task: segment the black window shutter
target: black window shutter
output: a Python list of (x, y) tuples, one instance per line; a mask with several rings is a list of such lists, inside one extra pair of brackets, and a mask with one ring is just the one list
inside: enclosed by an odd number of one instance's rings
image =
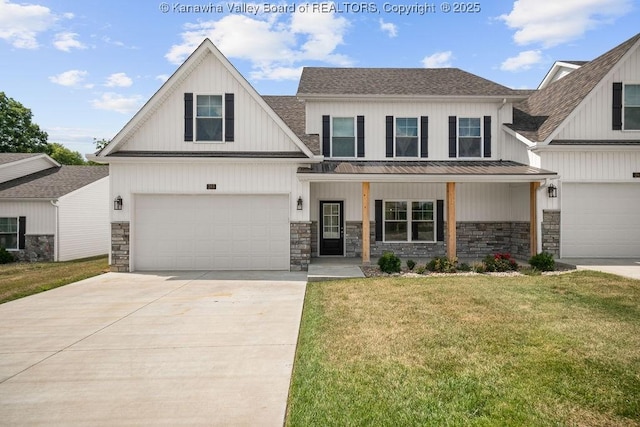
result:
[(225, 93), (225, 112), (224, 110), (225, 117), (225, 142), (234, 142), (234, 93)]
[(375, 215), (375, 241), (383, 241), (383, 200), (375, 200), (375, 209), (374, 207)]
[(457, 157), (457, 130), (456, 128), (457, 124), (457, 120), (456, 116), (449, 116), (449, 158), (453, 158)]
[(330, 116), (326, 115), (322, 115), (322, 154), (326, 157), (330, 157)]
[(621, 82), (613, 82), (613, 94), (612, 117), (612, 130), (622, 130), (622, 93), (623, 87)]
[(491, 116), (484, 116), (484, 142), (483, 140), (484, 146), (484, 157), (491, 157), (491, 120)]
[(19, 231), (18, 238), (18, 249), (25, 249), (25, 244), (26, 222), (26, 217), (22, 216), (20, 216), (18, 222), (18, 233)]
[(394, 154), (393, 145), (394, 140), (393, 135), (393, 116), (386, 116), (386, 157), (392, 158)]
[(184, 141), (193, 141), (193, 93), (185, 93), (184, 96)]
[(365, 157), (365, 143), (364, 116), (357, 116), (357, 157)]
[(436, 200), (436, 229), (437, 233), (436, 240), (441, 242), (444, 241), (444, 200)]
[(420, 126), (421, 130), (420, 140), (421, 148), (421, 152), (420, 156), (424, 158), (428, 157), (428, 116), (421, 116), (420, 120), (421, 124)]

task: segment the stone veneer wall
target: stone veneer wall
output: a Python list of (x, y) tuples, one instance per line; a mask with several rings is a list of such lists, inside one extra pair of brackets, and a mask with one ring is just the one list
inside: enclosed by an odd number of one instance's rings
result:
[(17, 259), (21, 261), (35, 262), (40, 261), (47, 261), (49, 262), (54, 261), (55, 241), (54, 235), (25, 235), (25, 249), (14, 252)]
[(110, 270), (114, 272), (129, 272), (130, 241), (130, 226), (129, 222), (113, 222), (111, 225), (111, 261)]
[(557, 258), (560, 256), (560, 226), (561, 210), (543, 210), (543, 219), (541, 227), (542, 251), (547, 252), (553, 255)]
[(290, 271), (308, 271), (312, 249), (311, 250), (312, 222), (290, 222)]

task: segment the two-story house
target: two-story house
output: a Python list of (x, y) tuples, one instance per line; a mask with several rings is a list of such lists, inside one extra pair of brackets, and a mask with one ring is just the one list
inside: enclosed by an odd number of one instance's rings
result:
[(458, 69), (304, 68), (296, 96), (261, 96), (209, 40), (205, 40), (108, 145), (92, 159), (110, 164), (112, 210), (112, 267), (116, 271), (194, 269), (306, 269), (312, 257), (358, 257), (365, 263), (389, 250), (406, 257), (444, 256), (474, 259), (499, 251), (525, 258), (544, 249), (558, 256), (640, 256), (640, 228), (637, 214), (640, 204), (640, 144), (640, 56), (640, 34), (591, 62), (558, 62), (537, 91), (516, 91)]

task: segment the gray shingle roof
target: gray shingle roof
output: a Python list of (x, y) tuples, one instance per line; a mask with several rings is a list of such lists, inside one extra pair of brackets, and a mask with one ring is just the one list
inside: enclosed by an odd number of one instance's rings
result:
[(397, 95), (428, 96), (494, 96), (509, 97), (518, 96), (518, 92), (489, 80), (456, 68), (327, 68), (305, 67), (302, 73), (298, 89), (298, 96), (314, 94), (335, 95)]
[(546, 140), (568, 116), (633, 46), (640, 38), (640, 33), (597, 58), (585, 64), (566, 76), (533, 93), (528, 99), (514, 106), (514, 122), (510, 127), (530, 140), (536, 142), (540, 142)]
[(305, 134), (305, 125), (306, 117), (304, 101), (300, 100), (294, 96), (263, 96), (264, 100), (314, 154), (319, 155), (320, 150), (319, 135)]
[(0, 153), (0, 165), (6, 164), (14, 162), (28, 158), (38, 156), (43, 153)]
[(0, 184), (0, 199), (15, 198), (29, 198), (55, 199), (85, 186), (109, 175), (109, 170), (108, 166), (63, 166), (59, 167), (54, 167), (23, 177), (9, 181)]

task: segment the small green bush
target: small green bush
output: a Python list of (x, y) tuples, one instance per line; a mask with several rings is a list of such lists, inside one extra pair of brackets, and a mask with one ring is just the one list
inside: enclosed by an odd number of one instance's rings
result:
[(464, 272), (468, 272), (472, 271), (472, 269), (470, 265), (466, 263), (461, 263), (457, 268), (458, 271)]
[(555, 261), (552, 254), (546, 252), (542, 252), (535, 255), (530, 258), (529, 263), (532, 267), (540, 271), (553, 271), (555, 268)]
[(447, 273), (455, 273), (457, 269), (457, 258), (450, 260), (445, 257), (435, 257), (426, 265), (426, 269), (432, 272)]
[(515, 260), (512, 259), (510, 253), (497, 253), (493, 255), (488, 255), (484, 258), (483, 262), (487, 272), (499, 272), (514, 271), (518, 269), (518, 266)]
[(416, 273), (419, 274), (425, 274), (426, 270), (426, 267), (424, 266), (420, 266), (416, 268)]
[(393, 252), (386, 252), (378, 259), (378, 264), (383, 272), (391, 274), (392, 273), (397, 273), (401, 271), (401, 262), (400, 258), (396, 256)]
[(3, 247), (0, 247), (0, 264), (5, 264), (15, 262), (16, 260), (13, 254), (8, 251)]
[(486, 268), (484, 263), (480, 262), (473, 262), (471, 266), (472, 271), (476, 272), (481, 274), (486, 272)]
[(406, 261), (406, 264), (409, 270), (412, 271), (414, 268), (416, 264), (416, 262), (410, 259)]

